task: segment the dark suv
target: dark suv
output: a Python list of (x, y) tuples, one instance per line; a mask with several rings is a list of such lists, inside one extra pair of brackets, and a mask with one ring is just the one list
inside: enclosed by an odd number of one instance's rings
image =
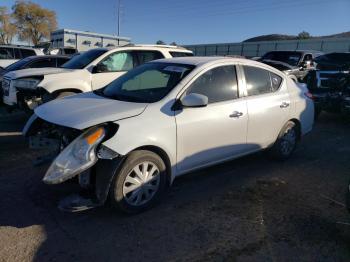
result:
[(294, 51), (274, 51), (268, 52), (259, 59), (259, 61), (274, 67), (282, 71), (288, 75), (296, 82), (305, 82), (305, 78), (310, 70), (313, 70), (315, 67), (315, 61), (314, 63), (315, 58), (323, 54), (318, 51), (313, 51), (298, 50)]
[(318, 114), (322, 111), (326, 111), (336, 113), (340, 113), (347, 117), (350, 116), (350, 52), (346, 52), (342, 53), (334, 52), (316, 58), (317, 68), (310, 72), (307, 78), (307, 82), (309, 90), (313, 94), (315, 103), (315, 109)]

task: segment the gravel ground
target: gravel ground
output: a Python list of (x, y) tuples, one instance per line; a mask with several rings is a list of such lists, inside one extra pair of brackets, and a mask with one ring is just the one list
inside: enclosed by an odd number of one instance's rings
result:
[(203, 170), (177, 179), (162, 203), (150, 211), (134, 216), (126, 216), (107, 206), (82, 213), (71, 214), (60, 212), (56, 207), (58, 200), (76, 189), (76, 185), (69, 183), (63, 185), (49, 186), (42, 183), (41, 179), (47, 167), (33, 167), (32, 162), (36, 157), (27, 149), (24, 139), (18, 134), (25, 123), (25, 116), (18, 114), (8, 115), (2, 112), (0, 118), (0, 261), (154, 261), (350, 261), (350, 216), (343, 207), (345, 191), (350, 174), (350, 125), (331, 115), (323, 114), (311, 134), (306, 136), (291, 159), (282, 163), (271, 161), (262, 153), (257, 154)]

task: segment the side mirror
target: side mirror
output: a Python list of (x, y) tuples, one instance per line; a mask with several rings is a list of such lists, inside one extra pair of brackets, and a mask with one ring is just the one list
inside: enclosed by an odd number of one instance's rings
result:
[(106, 72), (108, 71), (107, 66), (101, 63), (97, 64), (97, 65), (93, 67), (92, 73), (101, 73)]
[(185, 96), (181, 99), (181, 103), (183, 107), (203, 107), (207, 106), (208, 102), (208, 97), (200, 94), (194, 93), (192, 93)]

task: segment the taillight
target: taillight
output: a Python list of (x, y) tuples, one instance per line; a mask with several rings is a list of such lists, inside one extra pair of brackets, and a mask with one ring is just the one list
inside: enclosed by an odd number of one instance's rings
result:
[(309, 98), (309, 99), (314, 100), (314, 96), (312, 94), (312, 92), (311, 94), (308, 90), (308, 92), (305, 92), (304, 95)]

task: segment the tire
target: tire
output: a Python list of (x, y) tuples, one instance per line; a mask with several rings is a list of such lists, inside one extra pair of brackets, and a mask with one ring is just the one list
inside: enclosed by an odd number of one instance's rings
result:
[(296, 148), (298, 140), (298, 131), (297, 127), (295, 123), (291, 121), (288, 121), (287, 123), (282, 129), (275, 143), (272, 147), (270, 151), (271, 156), (275, 159), (278, 160), (282, 161), (286, 160), (292, 155)]
[[(114, 177), (111, 185), (110, 194), (111, 201), (113, 206), (118, 208), (124, 212), (132, 214), (139, 213), (152, 207), (160, 200), (166, 186), (166, 166), (160, 156), (150, 151), (144, 150), (138, 150), (130, 153), (130, 154), (124, 162), (122, 166)], [(149, 172), (145, 173), (145, 166), (148, 171)], [(150, 175), (154, 178), (150, 179), (152, 177), (146, 177)], [(138, 173), (134, 172), (138, 169)]]

